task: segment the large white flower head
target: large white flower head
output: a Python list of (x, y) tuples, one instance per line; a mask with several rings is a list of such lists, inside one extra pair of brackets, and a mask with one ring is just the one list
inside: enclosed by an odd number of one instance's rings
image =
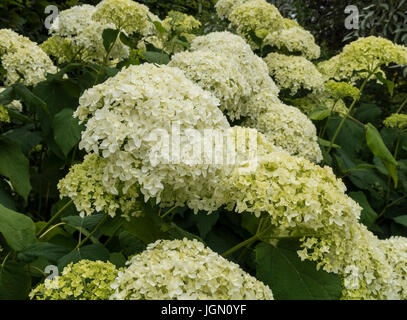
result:
[(261, 92), (258, 96), (251, 100), (254, 104), (259, 103), (267, 107), (267, 111), (255, 119), (248, 119), (243, 125), (255, 128), (265, 135), (273, 144), (282, 148), (292, 155), (303, 157), (315, 163), (322, 161), (322, 154), (318, 142), (318, 138), (315, 126), (299, 109), (277, 102), (269, 101)]
[(344, 80), (349, 80), (353, 82), (357, 80), (366, 78), (369, 72), (382, 72), (380, 67), (384, 65), (386, 66), (391, 63), (407, 65), (407, 47), (395, 44), (389, 40), (379, 37), (369, 36), (371, 37), (361, 38), (345, 46), (341, 53), (327, 61), (322, 62), (317, 66), (327, 79)]
[[(205, 133), (205, 129), (216, 130), (224, 130), (229, 128), (229, 124), (219, 109), (219, 100), (186, 78), (182, 71), (176, 68), (145, 64), (127, 68), (105, 82), (86, 91), (80, 99), (80, 105), (75, 114), (82, 122), (86, 121), (86, 129), (82, 134), (80, 146), (88, 152), (96, 152), (108, 160), (107, 171), (112, 181), (119, 179), (128, 185), (137, 184), (146, 198), (155, 197), (160, 201), (181, 204), (187, 202), (196, 209), (197, 204), (191, 204), (202, 200), (203, 209), (211, 211), (211, 204), (206, 201), (205, 196), (212, 193), (208, 185), (215, 180), (219, 184), (217, 170), (224, 165), (210, 166), (211, 162), (202, 161), (204, 149), (196, 149)], [(169, 190), (164, 194), (162, 193), (164, 189)]]
[(9, 29), (0, 29), (0, 61), (1, 65), (6, 71), (5, 79), (2, 79), (7, 87), (8, 86), (18, 81), (23, 83), (26, 85), (34, 85), (41, 81), (45, 80), (47, 73), (56, 73), (57, 69), (53, 64), (51, 60), (43, 50), (35, 43), (30, 40), (26, 37), (20, 35)]
[[(95, 21), (92, 17), (96, 10), (95, 6), (88, 5), (76, 6), (60, 12), (58, 16), (53, 23), (50, 29), (51, 37), (40, 46), (49, 54), (57, 58), (59, 63), (70, 62), (74, 60), (79, 60), (87, 62), (103, 62), (106, 55), (106, 51), (104, 47), (102, 34), (104, 29), (113, 28), (115, 24)], [(109, 58), (121, 60), (129, 56), (128, 48), (119, 41), (117, 41), (109, 54)]]
[(316, 59), (320, 57), (320, 48), (315, 42), (313, 35), (309, 32), (300, 27), (292, 27), (294, 28), (285, 29), (273, 32), (268, 35), (264, 40), (264, 45), (269, 45), (276, 48), (287, 51), (291, 53), (295, 53), (299, 52), (304, 57), (309, 60)]
[(195, 81), (206, 89), (214, 93), (221, 101), (221, 108), (225, 110), (230, 119), (238, 119), (241, 117), (256, 117), (262, 110), (255, 109), (253, 105), (248, 102), (251, 97), (259, 92), (266, 91), (274, 98), (274, 101), (278, 101), (278, 89), (268, 74), (267, 65), (262, 59), (255, 55), (248, 44), (240, 37), (227, 32), (215, 32), (204, 36), (198, 37), (192, 42), (191, 49), (194, 52), (185, 52), (179, 55), (174, 56), (172, 64), (184, 70), (187, 76)]
[(299, 56), (288, 56), (277, 53), (270, 53), (264, 59), (269, 69), (270, 74), (276, 82), (280, 89), (289, 89), (292, 95), (295, 95), (299, 89), (306, 89), (312, 91), (320, 91), (324, 89), (324, 81), (323, 77), (317, 69), (314, 64), (303, 57)]
[(112, 286), (116, 291), (110, 298), (114, 300), (154, 300), (158, 299), (171, 300), (182, 300), (186, 299), (199, 300), (272, 300), (273, 296), (269, 287), (248, 274), (236, 264), (227, 260), (216, 253), (197, 240), (161, 240), (149, 245), (145, 251), (132, 257), (125, 272), (120, 272)]
[(231, 22), (231, 25), (235, 27), (238, 33), (248, 39), (251, 39), (250, 34), (251, 32), (255, 33), (257, 37), (263, 39), (271, 32), (277, 31), (284, 28), (284, 20), (279, 11), (275, 6), (263, 0), (250, 0), (234, 8), (228, 18)]

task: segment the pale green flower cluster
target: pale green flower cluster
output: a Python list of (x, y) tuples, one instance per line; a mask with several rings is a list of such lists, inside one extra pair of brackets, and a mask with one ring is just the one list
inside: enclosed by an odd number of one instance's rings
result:
[(389, 40), (380, 37), (370, 36), (371, 37), (361, 38), (345, 46), (343, 50), (339, 55), (335, 56), (329, 60), (322, 62), (317, 66), (327, 79), (344, 80), (349, 80), (353, 82), (360, 79), (364, 79), (368, 76), (369, 72), (382, 72), (380, 67), (384, 65), (388, 65), (392, 63), (404, 65), (407, 65), (407, 48), (401, 45), (394, 44)]
[(264, 40), (264, 45), (269, 45), (277, 48), (281, 50), (285, 50), (291, 53), (295, 53), (299, 52), (304, 57), (309, 60), (316, 59), (320, 57), (320, 48), (315, 42), (313, 35), (309, 32), (300, 27), (291, 27), (293, 28), (284, 29), (277, 31), (268, 34)]
[(246, 2), (251, 1), (249, 0), (218, 0), (215, 6), (217, 13), (218, 16), (223, 19), (228, 18), (235, 8)]
[(119, 274), (112, 287), (116, 290), (110, 299), (117, 300), (213, 300), (272, 300), (273, 296), (269, 287), (248, 274), (236, 264), (227, 260), (211, 250), (198, 240), (161, 240), (149, 245), (145, 251), (132, 257), (128, 264), (127, 269)]
[(275, 103), (271, 102), (264, 102), (267, 107), (267, 112), (263, 113), (256, 120), (250, 119), (243, 123), (244, 126), (256, 128), (262, 133), (275, 145), (281, 147), (291, 155), (296, 156), (303, 157), (315, 163), (321, 162), (323, 158), (320, 148), (318, 144), (318, 139), (316, 129), (312, 122), (301, 111), (294, 107), (283, 104), (279, 102)]
[[(195, 153), (197, 143), (201, 143), (206, 129), (223, 130), (230, 128), (227, 120), (219, 109), (219, 100), (186, 78), (181, 70), (165, 66), (156, 66), (151, 63), (129, 67), (103, 83), (87, 90), (80, 98), (80, 105), (75, 114), (82, 122), (87, 122), (79, 146), (89, 152), (100, 154), (106, 162), (104, 185), (109, 192), (114, 192), (117, 178), (124, 183), (126, 189), (133, 185), (138, 185), (146, 201), (150, 198), (155, 198), (164, 205), (187, 205), (196, 210), (201, 209), (213, 212), (213, 206), (217, 207), (210, 198), (214, 196), (211, 185), (221, 184), (222, 178), (218, 173), (223, 164), (208, 166), (204, 153), (208, 146)], [(191, 136), (191, 129), (194, 133), (199, 133), (198, 137)]]
[(135, 185), (127, 186), (119, 180), (113, 182), (109, 178), (109, 174), (106, 160), (95, 154), (90, 154), (85, 156), (83, 163), (72, 166), (67, 176), (58, 182), (58, 187), (61, 197), (65, 196), (71, 198), (75, 205), (77, 210), (82, 216), (91, 214), (95, 212), (105, 212), (114, 218), (118, 210), (124, 216), (139, 216), (143, 213), (140, 209), (139, 189)]
[(168, 30), (172, 30), (170, 31), (175, 32), (178, 34), (187, 34), (192, 33), (201, 26), (201, 23), (192, 16), (177, 11), (171, 10), (163, 21), (163, 26)]
[(310, 114), (314, 110), (319, 107), (324, 107), (334, 112), (340, 113), (347, 114), (348, 110), (345, 103), (342, 99), (337, 100), (332, 97), (331, 92), (325, 91), (317, 93), (312, 93), (302, 98), (295, 99), (291, 101), (293, 105), (299, 109), (306, 114)]
[(347, 97), (351, 97), (355, 100), (359, 100), (361, 94), (359, 89), (345, 82), (339, 82), (331, 80), (330, 80), (325, 83), (325, 89), (330, 92), (331, 96), (336, 100), (343, 99)]
[(407, 128), (407, 115), (405, 114), (393, 114), (384, 120), (384, 124), (386, 127), (393, 128), (403, 129)]
[(16, 82), (21, 82), (27, 85), (34, 85), (41, 81), (45, 80), (47, 73), (56, 73), (57, 69), (44, 51), (35, 43), (30, 40), (26, 37), (20, 35), (9, 29), (0, 29), (0, 60), (1, 66), (5, 69), (6, 73), (5, 78), (3, 80), (6, 86), (10, 85)]
[(297, 253), (304, 260), (318, 261), (318, 266), (329, 272), (334, 272), (341, 276), (344, 288), (342, 299), (367, 299), (384, 300), (407, 299), (406, 283), (407, 279), (406, 268), (407, 238), (391, 238), (387, 240), (380, 240), (363, 225), (356, 221), (336, 230), (328, 230), (303, 239), (302, 250)]
[[(92, 18), (96, 11), (96, 7), (89, 5), (80, 5), (60, 12), (58, 16), (54, 21), (50, 29), (51, 37), (42, 44), (41, 48), (51, 56), (56, 57), (59, 63), (71, 62), (77, 60), (88, 62), (97, 62), (102, 63), (107, 53), (104, 47), (102, 34), (104, 29), (115, 28), (114, 24), (105, 21), (99, 22)], [(116, 42), (109, 54), (109, 59), (118, 61), (128, 57), (129, 53), (127, 46), (123, 45), (120, 41)]]
[[(294, 157), (283, 151), (271, 151), (258, 158), (258, 164), (256, 172), (250, 175), (242, 175), (236, 174), (231, 177), (231, 198), (236, 204), (236, 212), (249, 212), (259, 217), (264, 213), (268, 213), (271, 218), (271, 223), (279, 230), (294, 236), (327, 229), (332, 225), (342, 227), (359, 219), (361, 209), (355, 201), (345, 195), (346, 188), (342, 181), (337, 179), (330, 167), (320, 167), (300, 157)], [(259, 149), (262, 144), (258, 143)]]
[(43, 300), (108, 300), (111, 295), (114, 291), (111, 286), (119, 272), (114, 265), (109, 262), (83, 260), (74, 264), (72, 263), (64, 268), (61, 275), (57, 276), (53, 279), (46, 279), (45, 282), (34, 288), (30, 294), (30, 299)]
[(10, 118), (7, 110), (3, 105), (0, 105), (0, 122), (4, 122), (8, 123), (10, 122)]
[(124, 31), (129, 34), (137, 33), (144, 35), (150, 33), (152, 30), (152, 26), (148, 18), (151, 14), (146, 6), (131, 0), (102, 0), (97, 6), (92, 18), (97, 21), (103, 24), (113, 24), (115, 28)]
[(228, 17), (232, 26), (234, 26), (239, 34), (250, 40), (250, 33), (253, 32), (259, 38), (263, 39), (271, 32), (277, 31), (284, 28), (284, 21), (278, 9), (273, 5), (263, 0), (250, 0), (234, 8)]
[(289, 89), (292, 95), (295, 95), (299, 89), (306, 89), (315, 92), (321, 91), (324, 85), (324, 81), (323, 77), (314, 65), (314, 64), (303, 57), (299, 56), (288, 56), (277, 53), (270, 53), (264, 59), (268, 66), (270, 74), (273, 78), (280, 89)]

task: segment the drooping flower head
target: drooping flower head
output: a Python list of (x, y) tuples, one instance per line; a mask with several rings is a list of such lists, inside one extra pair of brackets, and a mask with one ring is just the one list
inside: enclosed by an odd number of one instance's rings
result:
[(293, 28), (279, 30), (268, 34), (264, 40), (264, 45), (269, 45), (278, 49), (287, 51), (291, 53), (300, 53), (304, 57), (309, 60), (317, 59), (320, 55), (320, 48), (315, 42), (313, 35), (309, 32), (300, 27), (291, 27)]
[(20, 35), (9, 29), (0, 29), (0, 61), (2, 68), (6, 70), (5, 78), (0, 80), (3, 80), (4, 84), (8, 86), (16, 82), (21, 82), (27, 85), (34, 85), (41, 81), (45, 80), (47, 73), (54, 73), (58, 70), (53, 64), (51, 60), (43, 50), (35, 43), (30, 40), (26, 37)]
[(64, 268), (61, 275), (51, 279), (46, 279), (45, 282), (34, 288), (30, 294), (30, 299), (43, 300), (108, 300), (114, 290), (110, 287), (117, 276), (119, 271), (114, 265), (109, 262), (82, 260), (77, 263), (71, 263)]
[(132, 257), (126, 270), (120, 273), (113, 285), (115, 292), (111, 298), (115, 300), (154, 300), (158, 299), (171, 300), (181, 300), (185, 299), (198, 300), (272, 300), (273, 296), (270, 288), (248, 274), (236, 264), (227, 260), (211, 250), (198, 240), (161, 240), (149, 245), (145, 251)]
[(407, 47), (395, 44), (389, 40), (380, 37), (370, 36), (371, 37), (361, 38), (345, 46), (341, 53), (327, 61), (322, 62), (317, 66), (327, 79), (344, 80), (349, 80), (353, 82), (360, 79), (364, 79), (368, 76), (369, 72), (381, 72), (380, 66), (386, 66), (392, 63), (404, 65), (407, 65)]

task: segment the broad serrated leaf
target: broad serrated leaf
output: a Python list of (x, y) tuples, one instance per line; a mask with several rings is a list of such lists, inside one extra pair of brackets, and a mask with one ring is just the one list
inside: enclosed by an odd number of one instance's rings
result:
[(50, 243), (43, 242), (39, 242), (30, 246), (18, 254), (18, 258), (22, 261), (27, 262), (31, 262), (41, 257), (46, 259), (50, 262), (55, 263), (62, 257), (68, 254), (70, 252), (65, 247), (57, 245)]
[(20, 263), (12, 262), (7, 262), (4, 266), (0, 264), (0, 300), (23, 300), (27, 299), (31, 288), (31, 279), (28, 271), (26, 267)]
[(23, 153), (19, 144), (8, 138), (4, 136), (0, 136), (0, 174), (8, 178), (11, 182), (16, 192), (24, 198), (26, 201), (32, 188), (30, 183), (29, 166), (29, 161)]
[(33, 221), (27, 216), (9, 209), (0, 204), (0, 232), (4, 237), (9, 246), (16, 251), (21, 251), (27, 248), (33, 244), (37, 242), (35, 231), (36, 231), (35, 225)]
[(81, 136), (82, 127), (79, 123), (78, 119), (73, 117), (73, 110), (69, 109), (63, 109), (57, 114), (55, 116), (53, 121), (54, 137), (57, 144), (66, 157), (72, 149), (79, 143)]
[(61, 273), (64, 267), (70, 263), (76, 263), (84, 259), (95, 261), (99, 260), (102, 261), (106, 261), (109, 259), (110, 255), (109, 251), (101, 244), (91, 244), (72, 251), (58, 260), (58, 268)]
[(277, 248), (265, 243), (261, 243), (255, 248), (256, 264), (256, 274), (258, 279), (262, 281), (270, 287), (275, 298), (279, 300), (338, 300), (341, 296), (342, 290), (340, 278), (336, 275), (327, 273), (321, 270), (317, 271), (316, 264), (308, 261), (301, 261), (295, 250), (289, 250), (285, 248)]

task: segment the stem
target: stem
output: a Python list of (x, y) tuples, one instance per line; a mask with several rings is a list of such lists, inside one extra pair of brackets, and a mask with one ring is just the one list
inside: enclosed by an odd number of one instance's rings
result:
[(40, 236), (47, 228), (51, 226), (54, 221), (63, 213), (66, 208), (70, 206), (73, 202), (73, 200), (71, 200), (65, 204), (57, 213), (53, 216), (52, 217), (44, 227), (40, 229), (40, 230), (37, 234), (37, 236)]
[(67, 224), (64, 222), (60, 222), (62, 223), (59, 223), (53, 226), (42, 234), (39, 238), (40, 239), (43, 237), (49, 232), (55, 228), (61, 225)]
[(160, 216), (162, 219), (168, 215), (177, 208), (179, 207), (177, 206), (175, 206), (173, 207), (166, 212), (161, 216)]
[(107, 240), (104, 244), (106, 247), (114, 237), (116, 234), (119, 229), (120, 231), (120, 229), (124, 223), (123, 221), (113, 232), (112, 234)]
[[(347, 113), (345, 118), (343, 118), (338, 127), (330, 143), (330, 146), (327, 152), (328, 154), (330, 153), (337, 138), (346, 120), (348, 115), (350, 115), (352, 111), (356, 104), (356, 102), (360, 99), (354, 98), (352, 104), (349, 109)], [(360, 93), (362, 93), (367, 83), (371, 76), (375, 73), (377, 68), (372, 72), (370, 72), (368, 76), (364, 81), (360, 89)]]
[[(223, 258), (224, 257), (228, 256), (242, 248), (250, 245), (260, 239), (261, 236), (267, 232), (272, 228), (272, 224), (261, 232), (258, 232), (252, 237), (240, 243), (222, 254)], [(259, 224), (262, 223), (262, 221), (260, 221)], [(260, 228), (257, 229), (260, 230)]]
[(407, 105), (407, 98), (406, 98), (396, 113), (397, 113), (397, 114), (401, 112), (401, 111), (404, 107), (405, 106)]
[(8, 258), (12, 252), (11, 250), (6, 256), (3, 261), (3, 262), (1, 266), (3, 268)]
[(339, 100), (338, 98), (333, 105), (333, 107), (332, 107), (329, 115), (323, 129), (320, 133), (320, 137), (323, 138), (327, 129), (329, 122), (331, 118), (332, 112), (334, 112), (335, 107), (337, 103)]
[(93, 236), (96, 232), (106, 221), (108, 217), (109, 216), (105, 215), (102, 220), (98, 223), (94, 230), (90, 233), (89, 233), (87, 237), (78, 243), (74, 250), (78, 249), (88, 240)]

